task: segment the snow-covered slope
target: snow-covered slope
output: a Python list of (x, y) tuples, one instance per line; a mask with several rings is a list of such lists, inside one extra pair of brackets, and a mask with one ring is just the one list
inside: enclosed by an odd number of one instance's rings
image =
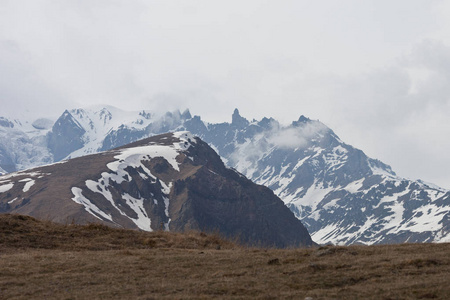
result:
[[(236, 145), (236, 149), (230, 157), (229, 162), (241, 172), (256, 182), (270, 187), (275, 192), (306, 226), (317, 243), (347, 244), (360, 243), (366, 244), (404, 242), (450, 242), (450, 236), (450, 193), (443, 189), (418, 181), (413, 181), (398, 177), (389, 166), (365, 156), (363, 152), (343, 143), (330, 129), (324, 128), (316, 121), (307, 120), (276, 132), (276, 138), (271, 131), (265, 132)], [(291, 129), (304, 136), (305, 129), (309, 138), (308, 143), (281, 145), (278, 139)], [(317, 128), (316, 132), (311, 136), (311, 127)], [(259, 153), (253, 148), (266, 150)]]
[[(99, 178), (94, 180), (90, 179), (85, 181), (85, 187), (91, 192), (101, 194), (120, 214), (129, 218), (139, 229), (152, 232), (151, 219), (147, 213), (144, 204), (149, 198), (139, 194), (135, 195), (129, 195), (130, 191), (123, 191), (122, 198), (131, 210), (132, 214), (130, 215), (123, 209), (117, 205), (111, 192), (112, 187), (120, 185), (124, 182), (130, 182), (133, 177), (133, 173), (137, 170), (138, 174), (141, 179), (155, 183), (161, 188), (154, 192), (152, 198), (154, 204), (158, 205), (158, 197), (154, 195), (159, 193), (164, 209), (165, 220), (163, 222), (165, 230), (169, 230), (170, 217), (169, 214), (169, 196), (173, 182), (171, 181), (165, 182), (152, 174), (152, 173), (145, 164), (153, 158), (162, 158), (176, 171), (180, 171), (179, 163), (176, 159), (182, 152), (188, 149), (191, 145), (196, 143), (195, 139), (189, 132), (177, 132), (172, 135), (179, 140), (167, 145), (152, 143), (141, 146), (122, 149), (117, 151), (114, 156), (114, 160), (106, 165), (109, 170), (106, 172), (102, 172)], [(106, 219), (114, 223), (112, 216), (98, 208), (90, 199), (83, 195), (83, 189), (75, 186), (71, 190), (74, 196), (73, 200), (77, 203), (82, 204), (87, 211), (96, 217), (101, 220)], [(165, 141), (169, 137), (163, 137)]]
[[(70, 111), (66, 110), (60, 118), (56, 122), (48, 136), (50, 148), (54, 154), (56, 160), (71, 158), (98, 152), (100, 150), (106, 150), (112, 148), (103, 145), (111, 134), (126, 129), (129, 138), (134, 138), (134, 132), (146, 132), (147, 127), (160, 119), (154, 120), (152, 115), (146, 111), (136, 112), (126, 112), (113, 107), (105, 107), (94, 109), (74, 109)], [(135, 136), (134, 140), (155, 134), (164, 132), (166, 131), (160, 131), (156, 132), (148, 132), (148, 134)]]
[(10, 120), (0, 116), (0, 174), (21, 170), (44, 164), (51, 163), (53, 158), (47, 146), (46, 138), (46, 134), (50, 131), (53, 121), (46, 119), (38, 119), (33, 122), (21, 121), (16, 119)]
[(259, 121), (249, 121), (242, 117), (236, 109), (233, 114), (231, 123), (210, 124), (203, 122), (199, 116), (192, 117), (189, 112), (172, 112), (159, 117), (145, 111), (128, 113), (108, 107), (99, 109), (81, 109), (66, 111), (47, 134), (48, 150), (57, 160), (114, 148), (150, 136), (169, 131), (188, 130), (210, 144), (221, 156), (226, 163), (257, 183), (270, 187), (306, 226), (316, 242), (342, 244), (362, 243), (367, 244), (401, 242), (450, 242), (450, 192), (433, 185), (398, 177), (386, 164), (368, 157), (360, 150), (346, 144), (329, 128), (320, 122), (302, 116), (288, 126), (282, 126), (276, 120), (265, 118)]
[(398, 177), (389, 166), (366, 156), (362, 151), (344, 143), (333, 131), (318, 121), (311, 120), (303, 116), (288, 126), (282, 126), (275, 120), (266, 118), (260, 121), (250, 122), (240, 116), (236, 109), (232, 124), (208, 124), (207, 129), (196, 133), (215, 146), (230, 165), (257, 183), (270, 187), (307, 227), (314, 240), (318, 243), (349, 244), (360, 243), (364, 244), (410, 242), (450, 242), (450, 192), (430, 184)]
[(158, 116), (144, 110), (132, 112), (124, 111), (111, 106), (93, 106), (85, 109), (78, 109), (66, 110), (56, 121), (47, 119), (26, 120), (10, 119), (0, 116), (0, 174), (21, 170), (62, 160), (77, 157), (110, 149), (117, 145), (124, 145), (131, 141), (173, 130), (184, 120), (191, 118), (189, 112), (182, 114), (176, 112)]

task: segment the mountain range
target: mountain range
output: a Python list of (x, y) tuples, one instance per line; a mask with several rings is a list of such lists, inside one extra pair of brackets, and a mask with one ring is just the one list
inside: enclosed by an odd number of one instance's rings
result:
[(158, 116), (148, 111), (125, 112), (112, 107), (66, 110), (55, 122), (45, 119), (31, 121), (0, 119), (0, 171), (6, 173), (108, 150), (132, 143), (136, 141), (167, 132), (188, 131), (210, 145), (220, 156), (227, 166), (233, 168), (256, 183), (270, 188), (307, 228), (314, 241), (321, 244), (330, 243), (343, 245), (415, 242), (450, 242), (450, 192), (431, 184), (399, 177), (390, 167), (378, 160), (367, 157), (364, 152), (345, 143), (329, 128), (321, 122), (302, 116), (285, 127), (271, 117), (250, 121), (240, 115), (236, 108), (229, 123), (209, 123), (202, 120), (200, 116), (192, 116), (188, 110), (171, 112)]

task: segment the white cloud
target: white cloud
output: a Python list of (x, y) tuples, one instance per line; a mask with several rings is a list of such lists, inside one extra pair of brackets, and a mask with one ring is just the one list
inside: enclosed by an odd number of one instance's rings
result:
[(450, 179), (446, 167), (450, 162), (450, 143), (445, 137), (450, 135), (450, 126), (448, 126), (448, 116), (450, 112), (450, 48), (442, 43), (430, 40), (426, 40), (416, 46), (412, 52), (388, 68), (370, 72), (363, 76), (338, 79), (319, 102), (326, 103), (328, 99), (338, 99), (338, 101), (329, 101), (322, 111), (317, 111), (343, 140), (362, 149), (368, 154), (390, 164), (401, 175), (415, 179), (420, 178), (450, 188)]
[[(160, 111), (187, 108), (211, 122), (230, 121), (230, 114), (236, 106), (247, 119), (271, 116), (286, 124), (303, 114), (331, 126), (344, 140), (389, 163), (402, 175), (433, 181), (450, 188), (450, 178), (444, 166), (450, 159), (450, 148), (442, 137), (449, 135), (446, 117), (449, 113), (450, 6), (448, 1), (434, 0), (389, 1), (385, 0), (303, 1), (286, 0), (212, 1), (207, 0), (141, 1), (114, 0), (76, 1), (25, 0), (21, 1), (2, 1), (0, 13), (0, 114), (10, 115), (24, 109), (39, 115), (48, 113), (59, 114), (65, 107), (102, 103), (118, 106), (123, 109), (151, 109)], [(423, 159), (423, 163), (413, 165), (411, 161)], [(299, 137), (293, 144), (302, 144)]]
[(327, 128), (322, 123), (313, 121), (303, 124), (299, 127), (289, 127), (278, 129), (268, 133), (267, 140), (270, 144), (274, 144), (281, 148), (292, 149), (301, 149), (305, 148), (310, 144), (310, 140), (322, 133)]
[[(0, 114), (14, 117), (35, 116), (40, 115), (54, 117), (64, 109), (64, 107), (70, 104), (57, 92), (46, 84), (45, 80), (38, 75), (30, 62), (30, 55), (22, 50), (18, 44), (10, 40), (0, 40)], [(49, 111), (54, 112), (49, 114)]]

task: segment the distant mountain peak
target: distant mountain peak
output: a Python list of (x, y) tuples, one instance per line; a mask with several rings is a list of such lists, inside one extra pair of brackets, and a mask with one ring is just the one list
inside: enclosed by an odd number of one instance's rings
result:
[(238, 127), (244, 127), (248, 125), (249, 123), (249, 121), (245, 118), (241, 116), (238, 109), (236, 107), (235, 109), (232, 116), (232, 125)]
[[(314, 123), (317, 124), (323, 124), (319, 121), (315, 120), (314, 121), (308, 118), (303, 115), (301, 115), (297, 121), (293, 121), (292, 124), (292, 126), (297, 127), (301, 127), (305, 125)], [(325, 127), (324, 125), (323, 127)]]
[(301, 115), (298, 120), (298, 122), (299, 122), (305, 123), (310, 121), (312, 120), (308, 118), (303, 115)]
[(187, 120), (192, 118), (192, 116), (189, 110), (190, 109), (186, 109), (181, 115), (182, 119)]

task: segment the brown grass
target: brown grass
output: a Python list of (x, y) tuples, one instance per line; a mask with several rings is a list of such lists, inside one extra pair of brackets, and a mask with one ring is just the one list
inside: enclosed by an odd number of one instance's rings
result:
[(315, 299), (448, 299), (450, 295), (450, 244), (415, 244), (341, 247), (331, 246), (307, 249), (290, 249), (284, 250), (249, 248), (237, 246), (218, 237), (197, 233), (178, 234), (162, 232), (149, 233), (116, 229), (94, 224), (86, 226), (72, 225), (58, 225), (46, 222), (40, 222), (28, 217), (7, 215), (0, 218), (0, 298), (13, 299), (202, 299), (210, 298), (231, 299), (304, 299), (308, 297)]
[(153, 233), (138, 231), (112, 228), (101, 224), (78, 225), (74, 224), (66, 225), (58, 224), (47, 221), (40, 221), (28, 216), (4, 214), (6, 215), (0, 215), (0, 252), (15, 252), (20, 249), (24, 250), (33, 249), (55, 249), (69, 251), (77, 251), (88, 250), (92, 251), (109, 250), (134, 249), (169, 248), (194, 249), (209, 249), (224, 248), (224, 249), (236, 247), (235, 243), (222, 239), (218, 235), (193, 232), (183, 233), (170, 233), (162, 231), (151, 232)]

